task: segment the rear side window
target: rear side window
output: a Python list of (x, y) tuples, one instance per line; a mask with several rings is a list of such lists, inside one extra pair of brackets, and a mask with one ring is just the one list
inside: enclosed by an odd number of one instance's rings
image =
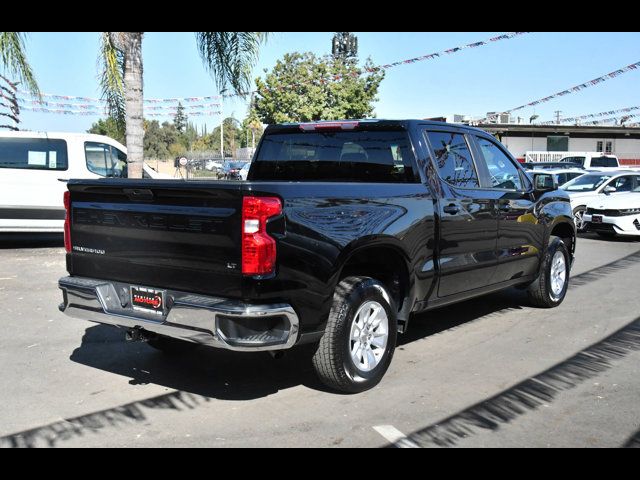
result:
[(411, 159), (413, 154), (406, 131), (341, 131), (286, 133), (275, 133), (264, 136), (249, 175), (252, 180), (297, 181), (332, 181), (386, 183), (398, 183), (417, 182)]
[(477, 173), (472, 158), (470, 150), (465, 138), (462, 134), (436, 131), (429, 131), (427, 136), (435, 155), (435, 161), (440, 177), (448, 183), (457, 187), (474, 188), (480, 187)]
[(68, 162), (67, 145), (66, 141), (59, 139), (25, 138), (0, 138), (0, 168), (35, 170), (41, 170), (64, 171), (68, 169)]
[(85, 142), (85, 154), (87, 169), (91, 172), (104, 177), (127, 178), (126, 158), (126, 154), (107, 144), (91, 142)]

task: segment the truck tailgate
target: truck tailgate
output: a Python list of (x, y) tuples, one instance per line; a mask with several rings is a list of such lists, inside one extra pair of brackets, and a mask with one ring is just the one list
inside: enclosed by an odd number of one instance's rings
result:
[(242, 281), (241, 266), (241, 223), (242, 201), (241, 184), (237, 182), (194, 183), (177, 181), (137, 180), (114, 180), (70, 181), (71, 201), (71, 233), (72, 251), (68, 259), (68, 268), (72, 275), (119, 281), (137, 285), (172, 289), (204, 294), (213, 294), (229, 297), (240, 297)]

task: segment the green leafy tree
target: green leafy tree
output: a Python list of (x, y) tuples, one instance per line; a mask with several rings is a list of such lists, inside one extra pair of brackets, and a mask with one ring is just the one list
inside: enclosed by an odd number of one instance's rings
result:
[[(100, 57), (102, 64), (101, 87), (111, 115), (125, 126), (129, 163), (128, 173), (130, 178), (141, 178), (144, 147), (143, 92), (143, 63), (142, 52), (143, 32), (102, 32), (101, 51)], [(230, 88), (234, 93), (242, 94), (246, 93), (250, 84), (251, 69), (257, 60), (259, 48), (266, 37), (265, 32), (196, 32), (196, 44), (205, 67), (212, 74), (220, 91), (225, 92)]]
[(111, 117), (107, 117), (106, 119), (101, 119), (94, 123), (93, 122), (91, 128), (86, 132), (94, 134), (105, 135), (123, 144), (125, 143), (125, 134), (122, 128), (115, 119)]
[(267, 72), (264, 80), (260, 78), (256, 79), (257, 92), (255, 100), (255, 109), (260, 120), (264, 123), (296, 122), (374, 117), (374, 105), (380, 84), (384, 77), (384, 70), (366, 71), (373, 68), (370, 58), (365, 64), (363, 68), (359, 67), (356, 59), (341, 59), (328, 56), (319, 57), (311, 53), (300, 53), (296, 52), (287, 54), (277, 62), (271, 72)]
[[(232, 117), (225, 118), (223, 123), (224, 147), (224, 151), (225, 157), (229, 157), (233, 155), (235, 151), (241, 144), (241, 126), (239, 121)], [(208, 137), (207, 142), (208, 145), (211, 150), (217, 150), (219, 153), (220, 147), (220, 128), (218, 125)]]
[(182, 104), (179, 101), (176, 111), (173, 122), (178, 132), (182, 133), (185, 131), (187, 124), (187, 117), (183, 110), (185, 110)]
[(173, 123), (163, 121), (162, 125), (156, 120), (144, 122), (145, 133), (144, 138), (144, 158), (166, 159), (173, 158), (175, 150), (179, 150), (179, 154), (185, 152), (186, 148), (180, 142), (180, 135)]

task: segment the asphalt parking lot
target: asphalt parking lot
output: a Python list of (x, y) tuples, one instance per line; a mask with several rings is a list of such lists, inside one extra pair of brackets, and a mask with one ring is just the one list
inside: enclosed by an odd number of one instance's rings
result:
[(294, 350), (278, 361), (264, 353), (244, 354), (201, 348), (181, 358), (168, 358), (142, 343), (126, 343), (122, 331), (65, 317), (56, 309), (61, 299), (56, 282), (65, 272), (62, 237), (0, 237), (0, 267), (1, 375), (0, 447), (36, 446), (41, 447), (275, 446), (300, 447), (354, 446), (363, 447), (407, 446), (512, 447), (609, 447), (640, 446), (640, 240), (604, 240), (588, 234), (579, 239), (570, 289), (563, 306), (552, 311), (528, 307), (522, 292), (514, 290), (434, 311), (413, 320), (408, 333), (399, 337), (399, 346), (389, 372), (377, 388), (359, 395), (329, 393), (316, 379), (310, 365), (310, 349)]

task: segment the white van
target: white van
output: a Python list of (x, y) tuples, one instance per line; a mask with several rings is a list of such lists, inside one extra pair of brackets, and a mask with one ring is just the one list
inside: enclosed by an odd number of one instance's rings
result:
[[(107, 136), (80, 133), (22, 132), (0, 132), (0, 232), (62, 232), (64, 223), (63, 193), (66, 189), (66, 180), (76, 178), (126, 177), (126, 147)], [(159, 174), (145, 164), (143, 174), (145, 178), (172, 178), (167, 175)]]

